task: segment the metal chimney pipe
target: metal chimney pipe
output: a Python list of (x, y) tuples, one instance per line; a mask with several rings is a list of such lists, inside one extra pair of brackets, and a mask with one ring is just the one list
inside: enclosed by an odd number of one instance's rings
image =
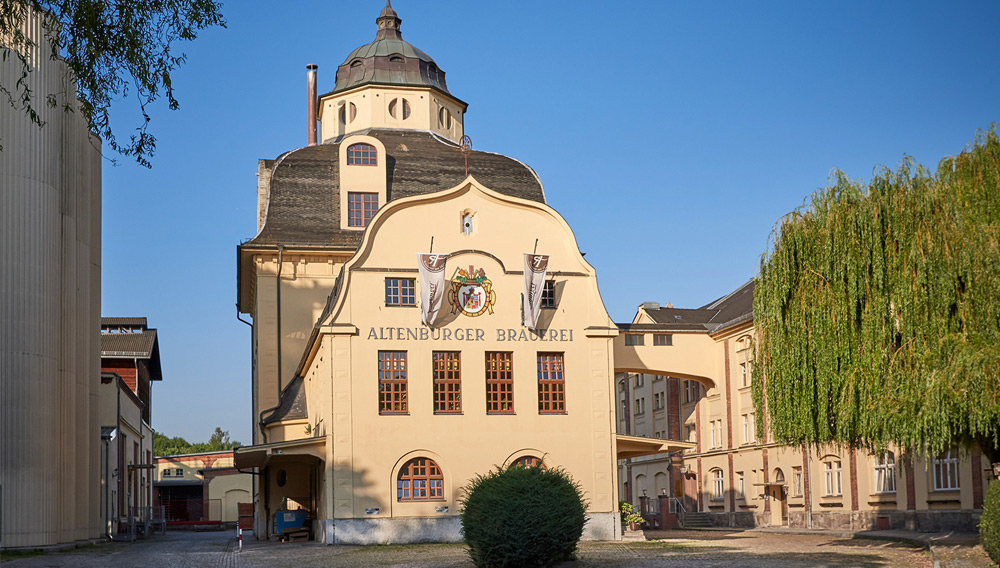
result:
[(311, 146), (317, 145), (317, 106), (316, 73), (318, 66), (314, 64), (307, 64), (307, 99), (308, 145)]

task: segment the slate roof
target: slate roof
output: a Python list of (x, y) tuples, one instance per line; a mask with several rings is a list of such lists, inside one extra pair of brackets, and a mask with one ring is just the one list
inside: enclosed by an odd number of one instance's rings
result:
[(639, 331), (646, 330), (714, 333), (742, 322), (752, 320), (753, 316), (752, 310), (754, 283), (752, 279), (733, 292), (699, 308), (691, 309), (661, 307), (657, 308), (645, 308), (645, 312), (656, 323), (650, 324), (617, 324), (622, 331)]
[[(265, 222), (260, 232), (242, 247), (272, 247), (278, 244), (354, 250), (361, 243), (362, 231), (340, 231), (339, 168), (338, 158), (340, 146), (339, 142), (300, 148), (287, 153), (275, 160), (271, 170), (270, 193)], [(455, 186), (465, 179), (465, 161), (458, 145), (428, 131), (370, 129), (357, 132), (378, 138), (386, 147), (387, 196), (389, 200), (444, 190)], [(487, 152), (473, 151), (468, 159), (469, 173), (487, 187), (501, 193), (545, 203), (544, 191), (537, 174), (528, 166), (512, 158)]]
[(300, 375), (291, 380), (282, 391), (278, 407), (270, 414), (261, 421), (265, 424), (268, 424), (283, 420), (307, 418), (306, 400), (303, 385), (303, 379)]

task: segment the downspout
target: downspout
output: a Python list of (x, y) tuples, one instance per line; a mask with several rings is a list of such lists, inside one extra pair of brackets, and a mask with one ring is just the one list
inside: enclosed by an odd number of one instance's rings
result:
[[(121, 403), (120, 399), (121, 393), (121, 387), (119, 383), (120, 378), (116, 373), (114, 382), (117, 396), (116, 420), (117, 436), (118, 440), (117, 442), (118, 450), (116, 453), (118, 467), (116, 469), (118, 472), (117, 478), (118, 484), (118, 497), (121, 498), (122, 489), (121, 484), (122, 475), (121, 468), (121, 442), (122, 438), (121, 423)], [(109, 524), (109, 531), (110, 529), (110, 522)]]
[(806, 458), (806, 463), (805, 488), (807, 508), (807, 528), (812, 529), (813, 527), (811, 484), (812, 480), (811, 469), (811, 465), (810, 448), (808, 443), (805, 448)]
[(105, 439), (104, 442), (105, 449), (104, 470), (104, 497), (105, 521), (105, 531), (107, 540), (111, 541), (112, 539), (110, 527), (110, 479), (108, 474), (109, 472), (109, 457), (110, 439)]
[(278, 266), (276, 278), (276, 308), (277, 352), (277, 394), (279, 402), (282, 390), (282, 378), (281, 321), (281, 305), (280, 282), (283, 264), (282, 260), (283, 256), (283, 245), (278, 244)]

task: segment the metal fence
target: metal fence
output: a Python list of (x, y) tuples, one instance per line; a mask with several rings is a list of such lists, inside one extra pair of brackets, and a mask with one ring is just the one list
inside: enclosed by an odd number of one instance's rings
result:
[(144, 538), (157, 533), (166, 534), (165, 510), (165, 506), (144, 506), (142, 507), (130, 507), (130, 513), (127, 520), (127, 529), (131, 539)]

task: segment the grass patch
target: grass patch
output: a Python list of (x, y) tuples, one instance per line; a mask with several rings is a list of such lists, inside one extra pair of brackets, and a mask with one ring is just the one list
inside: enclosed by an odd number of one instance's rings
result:
[(34, 549), (30, 550), (5, 550), (0, 553), (0, 562), (6, 562), (24, 558), (27, 558), (46, 554), (46, 551), (39, 549)]

